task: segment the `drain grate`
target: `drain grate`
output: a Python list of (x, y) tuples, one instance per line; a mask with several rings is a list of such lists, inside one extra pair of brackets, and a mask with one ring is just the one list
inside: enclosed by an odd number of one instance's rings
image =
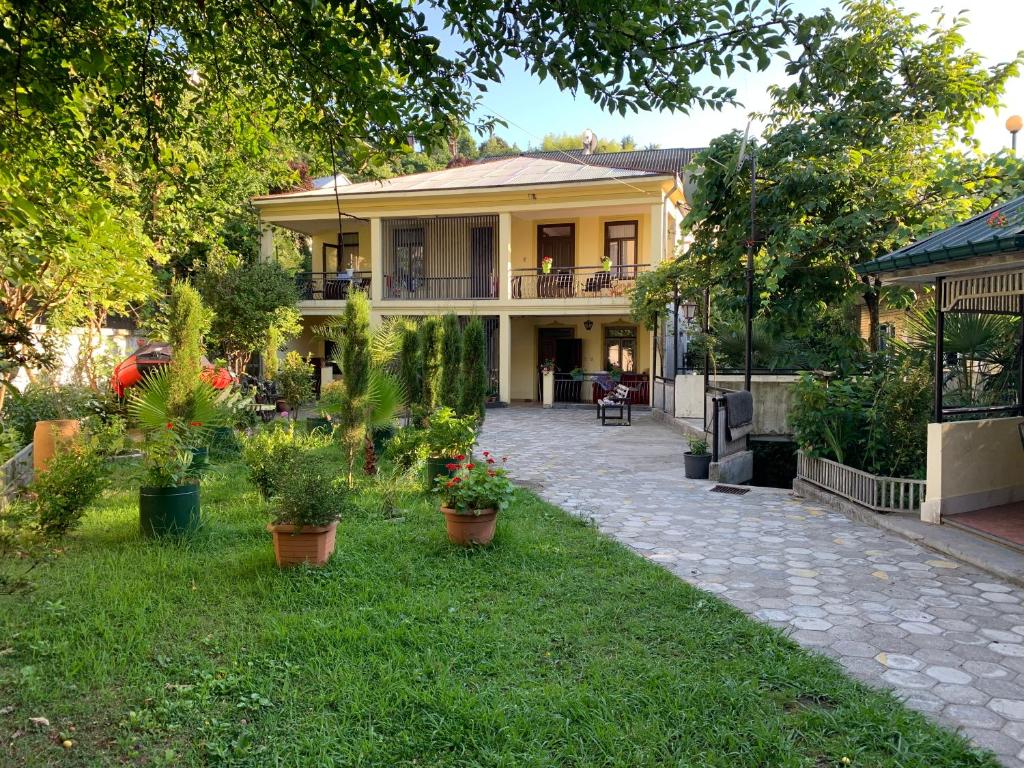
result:
[(716, 485), (709, 490), (713, 492), (732, 495), (742, 495), (747, 494), (750, 490), (749, 488), (716, 484)]

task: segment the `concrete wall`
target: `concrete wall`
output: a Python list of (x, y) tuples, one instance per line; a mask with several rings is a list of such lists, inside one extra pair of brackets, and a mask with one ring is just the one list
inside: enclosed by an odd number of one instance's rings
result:
[(942, 515), (968, 511), (1024, 500), (1024, 453), (1018, 428), (1024, 419), (1012, 417), (959, 422), (933, 423), (928, 425), (927, 453), (927, 495), (921, 511), (922, 521), (939, 523)]
[(536, 268), (538, 264), (537, 255), (537, 228), (543, 224), (575, 224), (575, 265), (585, 267), (599, 267), (605, 251), (604, 228), (606, 221), (636, 221), (638, 230), (637, 261), (641, 264), (650, 264), (661, 260), (663, 254), (651, 251), (650, 216), (644, 213), (615, 213), (606, 215), (567, 215), (536, 219), (512, 216), (512, 252), (511, 265), (512, 269)]
[[(799, 378), (791, 375), (753, 375), (752, 380), (752, 392), (754, 399), (754, 435), (792, 435), (789, 418), (793, 395), (793, 385)], [(676, 418), (703, 418), (704, 379), (702, 374), (676, 375), (675, 394)], [(720, 375), (711, 377), (710, 383), (714, 386), (737, 390), (743, 388), (743, 375)]]
[[(60, 384), (81, 383), (79, 359), (85, 334), (83, 328), (73, 328), (55, 344), (57, 359), (55, 368), (41, 378)], [(115, 365), (136, 351), (146, 340), (142, 335), (125, 329), (103, 328), (101, 331), (102, 343), (94, 353), (95, 358), (106, 358), (99, 367), (101, 373), (108, 371)], [(15, 377), (12, 383), (15, 389), (21, 391), (30, 381), (23, 368)], [(36, 326), (36, 333), (41, 337), (46, 331), (46, 326)]]

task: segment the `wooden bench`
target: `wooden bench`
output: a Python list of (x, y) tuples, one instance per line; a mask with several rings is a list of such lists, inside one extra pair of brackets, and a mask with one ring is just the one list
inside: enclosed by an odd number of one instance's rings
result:
[(609, 394), (597, 400), (597, 417), (601, 422), (601, 426), (607, 426), (609, 417), (618, 421), (617, 425), (631, 426), (631, 407), (630, 388), (620, 383)]

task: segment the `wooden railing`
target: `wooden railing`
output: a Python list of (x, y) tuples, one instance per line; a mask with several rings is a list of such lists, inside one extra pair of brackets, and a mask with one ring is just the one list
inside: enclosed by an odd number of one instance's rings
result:
[(304, 272), (296, 274), (296, 285), (299, 295), (299, 300), (346, 300), (353, 287), (369, 294), (371, 282), (371, 273), (367, 271), (350, 273), (338, 272)]
[(926, 480), (877, 476), (828, 459), (811, 457), (798, 450), (797, 459), (797, 474), (798, 478), (877, 512), (917, 512), (925, 498)]
[(33, 473), (33, 444), (29, 443), (0, 467), (0, 508), (22, 488), (32, 481)]
[(602, 266), (554, 268), (547, 274), (538, 268), (513, 270), (511, 277), (511, 298), (516, 299), (547, 299), (625, 297), (639, 274), (649, 270), (649, 265), (624, 265), (605, 270)]

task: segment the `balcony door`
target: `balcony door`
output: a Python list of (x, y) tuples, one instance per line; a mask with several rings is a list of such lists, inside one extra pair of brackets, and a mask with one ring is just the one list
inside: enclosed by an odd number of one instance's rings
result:
[(538, 226), (537, 267), (541, 268), (544, 257), (552, 257), (552, 270), (571, 269), (575, 266), (575, 225), (571, 223), (564, 224), (547, 224)]
[(496, 284), (494, 280), (494, 227), (489, 225), (484, 227), (474, 227), (470, 230), (471, 236), (470, 270), (471, 298), (494, 297)]
[(615, 276), (621, 279), (635, 278), (636, 274), (637, 254), (637, 239), (638, 221), (616, 221), (605, 223), (605, 256), (611, 260)]

